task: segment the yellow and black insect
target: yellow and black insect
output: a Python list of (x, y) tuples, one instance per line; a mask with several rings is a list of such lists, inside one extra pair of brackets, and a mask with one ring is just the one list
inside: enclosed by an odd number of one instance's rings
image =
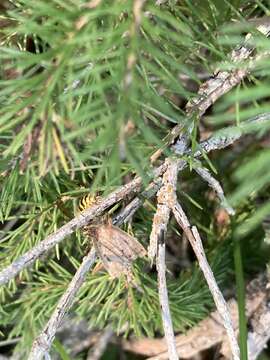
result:
[[(146, 251), (145, 249), (136, 238), (130, 235), (119, 228), (113, 225), (111, 219), (106, 218), (100, 218), (96, 221), (84, 227), (84, 233), (93, 240), (93, 243), (104, 267), (113, 278), (117, 278), (124, 274), (128, 279), (132, 281), (132, 264), (137, 258), (146, 256)], [(94, 205), (101, 201), (101, 198), (91, 194), (88, 194), (81, 199), (78, 206), (80, 211), (82, 211), (89, 207)]]
[(87, 194), (80, 199), (78, 207), (79, 211), (83, 211), (88, 208), (98, 203), (101, 199), (100, 197), (93, 194)]

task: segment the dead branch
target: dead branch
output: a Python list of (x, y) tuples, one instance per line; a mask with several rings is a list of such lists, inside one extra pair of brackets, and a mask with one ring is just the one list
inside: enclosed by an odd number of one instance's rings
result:
[(113, 224), (118, 226), (128, 222), (131, 217), (132, 219), (132, 217), (137, 210), (137, 209), (143, 205), (145, 199), (148, 199), (155, 195), (156, 193), (159, 189), (161, 187), (162, 181), (161, 177), (157, 177), (159, 178), (153, 180), (153, 181), (140, 195), (136, 197), (123, 209), (115, 216), (113, 218)]
[(167, 287), (166, 282), (165, 241), (165, 235), (167, 231), (167, 227), (169, 220), (172, 204), (174, 204), (176, 199), (176, 187), (179, 164), (179, 160), (167, 159), (168, 165), (162, 180), (162, 186), (158, 192), (157, 197), (158, 204), (157, 205), (157, 210), (154, 216), (150, 238), (150, 244), (148, 248), (148, 256), (151, 262), (157, 257), (158, 289), (164, 333), (168, 349), (168, 355), (170, 360), (178, 360), (178, 357), (175, 342), (173, 327), (170, 313)]
[(87, 274), (94, 263), (96, 258), (96, 253), (93, 248), (84, 258), (80, 266), (76, 272), (69, 285), (67, 289), (60, 299), (54, 311), (49, 320), (40, 334), (36, 339), (33, 344), (31, 351), (29, 355), (28, 360), (42, 360), (45, 355), (49, 353), (50, 348), (55, 336), (56, 332), (62, 321), (64, 316), (69, 310), (73, 304), (75, 297), (77, 293), (84, 281)]
[(170, 313), (169, 304), (168, 294), (166, 282), (166, 274), (165, 251), (165, 242), (163, 237), (163, 242), (158, 244), (157, 263), (158, 282), (159, 300), (160, 302), (162, 319), (164, 332), (168, 351), (168, 358), (171, 360), (178, 360), (179, 358), (177, 352), (173, 327), (172, 321)]
[(175, 201), (175, 197), (178, 168), (179, 168), (179, 160), (177, 161), (173, 159), (169, 159), (165, 161), (168, 163), (167, 169), (163, 176), (162, 182), (162, 186), (158, 192), (157, 197), (158, 204), (157, 205), (157, 209), (153, 219), (152, 230), (150, 236), (150, 243), (148, 249), (148, 256), (152, 263), (154, 260), (157, 253), (158, 241), (161, 237), (161, 235), (165, 236), (169, 219), (171, 208), (171, 204)]
[(226, 198), (222, 187), (219, 182), (215, 179), (205, 167), (195, 167), (195, 171), (199, 174), (202, 179), (206, 181), (209, 185), (216, 193), (221, 202), (221, 206), (227, 211), (229, 215), (234, 215), (235, 213), (234, 209), (231, 207)]
[[(242, 123), (238, 126), (231, 126), (224, 129), (218, 131), (212, 136), (210, 138), (203, 141), (198, 145), (198, 150), (195, 151), (194, 156), (196, 158), (201, 156), (203, 152), (208, 153), (214, 150), (220, 150), (227, 147), (231, 145), (238, 140), (248, 132), (252, 127), (256, 127), (268, 123), (270, 119), (270, 113), (262, 113)], [(192, 154), (191, 150), (189, 149), (184, 153), (188, 155)]]
[(216, 282), (212, 271), (208, 263), (202, 244), (200, 236), (195, 226), (191, 226), (186, 215), (183, 210), (180, 204), (177, 202), (174, 207), (173, 210), (174, 215), (178, 223), (185, 233), (189, 241), (198, 260), (199, 265), (203, 273), (208, 285), (209, 289), (211, 292), (218, 311), (223, 321), (223, 324), (227, 332), (233, 357), (234, 360), (240, 360), (240, 352), (239, 348), (233, 328), (232, 321), (229, 312), (227, 304)]
[[(220, 150), (225, 148), (231, 145), (245, 135), (245, 134), (251, 126), (258, 126), (261, 124), (267, 124), (268, 121), (270, 125), (270, 113), (263, 113), (252, 118), (240, 124), (240, 126), (230, 126), (217, 132), (212, 136), (208, 139), (203, 141), (198, 145), (197, 149), (194, 154), (194, 157), (198, 158), (202, 156), (204, 153), (208, 153), (215, 150)], [(114, 217), (113, 223), (120, 225), (126, 220), (133, 216), (139, 207), (143, 205), (144, 200), (152, 197), (157, 192), (160, 187), (162, 183), (162, 179), (158, 176), (149, 186), (146, 190), (132, 200), (119, 214)], [(178, 170), (179, 172), (186, 168), (187, 162), (183, 160), (180, 165)], [(187, 149), (184, 153), (184, 155), (191, 155), (193, 150)]]
[[(16, 276), (22, 270), (30, 266), (35, 260), (39, 258), (60, 242), (67, 236), (71, 234), (76, 230), (84, 226), (96, 217), (102, 214), (108, 208), (131, 194), (135, 194), (140, 191), (141, 183), (141, 179), (137, 177), (129, 183), (121, 187), (110, 194), (99, 203), (86, 210), (80, 215), (74, 218), (56, 231), (56, 232), (50, 235), (33, 248), (24, 254), (0, 272), (0, 285), (3, 285)], [(243, 123), (238, 127), (232, 126), (218, 132), (208, 139), (200, 143), (194, 154), (196, 158), (202, 156), (203, 152), (208, 153), (211, 151), (222, 149), (232, 144), (243, 136), (250, 127), (266, 123), (270, 121), (270, 113), (263, 113)], [(151, 197), (159, 187), (161, 182), (160, 176), (166, 169), (165, 161), (161, 166), (153, 170), (156, 187), (153, 187), (153, 192), (148, 193)], [(143, 201), (139, 198), (135, 198), (131, 208), (133, 213), (140, 207)], [(182, 171), (188, 164), (183, 160), (178, 171)], [(185, 152), (186, 155), (192, 155), (191, 149), (187, 149)]]

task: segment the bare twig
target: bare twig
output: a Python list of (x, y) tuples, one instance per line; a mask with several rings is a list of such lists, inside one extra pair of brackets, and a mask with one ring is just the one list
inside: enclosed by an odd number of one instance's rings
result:
[[(208, 153), (214, 150), (220, 150), (231, 145), (238, 140), (244, 135), (249, 132), (251, 128), (259, 126), (265, 124), (269, 123), (270, 117), (270, 113), (262, 113), (242, 123), (238, 126), (231, 126), (224, 129), (218, 131), (212, 136), (208, 139), (201, 142), (198, 146), (198, 150), (195, 151), (194, 156), (196, 158), (201, 156), (203, 152)], [(188, 155), (192, 153), (191, 148), (184, 153)]]
[(157, 262), (158, 283), (159, 299), (161, 308), (161, 312), (164, 332), (168, 350), (168, 358), (171, 360), (179, 360), (176, 347), (175, 339), (171, 317), (170, 313), (169, 304), (168, 294), (166, 282), (166, 274), (165, 251), (165, 242), (163, 237), (162, 243), (160, 240), (158, 245)]
[(4, 347), (10, 345), (18, 343), (21, 339), (21, 337), (17, 337), (17, 338), (8, 339), (6, 340), (0, 341), (0, 347)]
[(230, 342), (231, 348), (232, 353), (235, 360), (240, 360), (240, 353), (239, 348), (236, 337), (234, 332), (232, 323), (227, 304), (216, 282), (212, 271), (208, 263), (197, 228), (194, 225), (191, 229), (193, 235), (193, 239), (190, 237), (191, 244), (196, 255), (199, 263), (199, 265), (204, 274), (205, 278), (207, 282), (218, 310), (223, 320), (223, 324), (226, 329), (228, 337)]
[(214, 178), (206, 168), (202, 167), (195, 167), (195, 171), (199, 174), (201, 178), (207, 182), (211, 188), (213, 188), (217, 194), (220, 200), (221, 204), (221, 205), (230, 215), (234, 215), (235, 213), (234, 209), (232, 208), (225, 197), (223, 189), (219, 182)]
[(0, 360), (12, 360), (8, 357), (4, 356), (0, 354)]
[(127, 223), (137, 210), (137, 209), (143, 205), (145, 199), (148, 199), (155, 195), (158, 190), (160, 189), (162, 182), (162, 181), (161, 177), (159, 177), (153, 181), (140, 195), (136, 197), (123, 209), (115, 216), (113, 218), (113, 224), (118, 226), (124, 223)]
[(182, 228), (186, 235), (189, 241), (198, 260), (199, 265), (204, 275), (212, 295), (218, 311), (221, 317), (229, 339), (232, 353), (234, 360), (240, 360), (240, 353), (239, 348), (233, 328), (231, 319), (226, 302), (216, 282), (212, 271), (208, 263), (197, 228), (194, 225), (192, 228), (180, 204), (176, 203), (173, 209), (174, 216), (179, 224)]
[(112, 329), (111, 328), (107, 328), (100, 336), (96, 344), (95, 345), (93, 351), (91, 348), (89, 351), (87, 356), (87, 360), (99, 360), (102, 356), (105, 351), (107, 346), (111, 339), (114, 333)]
[(72, 305), (75, 297), (79, 289), (83, 283), (88, 272), (93, 265), (96, 258), (96, 254), (93, 248), (84, 258), (81, 264), (69, 285), (66, 291), (62, 296), (59, 301), (50, 319), (44, 328), (41, 333), (36, 339), (33, 344), (28, 360), (41, 360), (49, 351), (57, 330), (61, 323), (65, 315)]
[(170, 360), (177, 360), (178, 358), (175, 342), (172, 320), (171, 319), (166, 281), (165, 245), (165, 236), (170, 215), (171, 209), (176, 200), (176, 188), (178, 169), (180, 162), (179, 160), (171, 159), (167, 159), (168, 165), (162, 180), (162, 186), (158, 192), (157, 197), (158, 202), (157, 206), (157, 210), (154, 216), (151, 235), (150, 236), (150, 244), (148, 250), (148, 256), (152, 263), (157, 255), (158, 290), (159, 292), (159, 299), (161, 307), (161, 312), (165, 337), (168, 349), (168, 355)]
[(162, 182), (162, 186), (158, 192), (157, 197), (158, 203), (156, 212), (153, 219), (152, 230), (150, 236), (150, 243), (148, 249), (148, 256), (152, 263), (154, 260), (157, 253), (158, 241), (161, 237), (161, 234), (165, 235), (166, 233), (168, 223), (171, 209), (171, 204), (175, 202), (175, 195), (177, 176), (179, 164), (179, 160), (177, 161), (173, 159), (168, 159), (167, 161), (168, 165), (167, 169), (163, 176)]
[[(86, 210), (80, 215), (76, 217), (39, 243), (39, 244), (16, 260), (0, 272), (0, 286), (6, 283), (11, 279), (15, 277), (20, 271), (30, 266), (35, 260), (39, 258), (61, 241), (67, 236), (71, 234), (76, 230), (84, 226), (97, 216), (101, 215), (109, 207), (131, 194), (135, 194), (140, 191), (141, 183), (141, 178), (135, 178), (134, 180), (114, 191), (98, 204), (91, 207)], [(200, 143), (194, 154), (195, 157), (200, 157), (203, 152), (208, 153), (214, 150), (222, 149), (232, 144), (243, 136), (250, 127), (269, 122), (270, 118), (270, 113), (263, 113), (243, 123), (238, 127), (232, 126), (218, 132), (208, 139)], [(167, 164), (163, 163), (161, 166), (153, 170), (153, 174), (156, 186), (150, 195), (151, 197), (160, 186), (161, 181), (160, 176), (166, 169)], [(141, 206), (142, 202), (141, 198), (134, 198), (132, 208), (133, 213)], [(183, 170), (187, 165), (186, 161), (182, 161), (179, 171)], [(193, 152), (189, 149), (185, 150), (185, 155), (189, 155)]]

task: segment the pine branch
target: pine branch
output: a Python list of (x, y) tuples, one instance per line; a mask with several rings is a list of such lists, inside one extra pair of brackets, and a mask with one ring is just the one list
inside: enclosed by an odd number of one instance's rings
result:
[(81, 264), (69, 285), (66, 291), (62, 296), (59, 301), (54, 311), (49, 320), (40, 334), (36, 339), (33, 344), (31, 351), (29, 355), (28, 360), (42, 360), (46, 354), (48, 358), (48, 355), (50, 348), (55, 337), (56, 332), (60, 325), (65, 315), (69, 310), (73, 304), (75, 297), (77, 293), (84, 281), (89, 271), (93, 265), (95, 261), (96, 257), (96, 253), (93, 248), (84, 258)]
[[(108, 208), (131, 194), (135, 194), (140, 191), (141, 185), (141, 178), (137, 177), (132, 181), (116, 190), (109, 195), (99, 204), (93, 206), (82, 213), (60, 228), (54, 233), (48, 237), (0, 272), (0, 285), (3, 285), (16, 276), (22, 270), (30, 266), (34, 261), (42, 256), (67, 236), (71, 234), (76, 230), (84, 226), (96, 217), (102, 214)], [(208, 139), (200, 143), (194, 154), (195, 157), (200, 157), (204, 153), (208, 153), (211, 151), (222, 149), (231, 145), (240, 138), (253, 126), (257, 126), (263, 124), (267, 124), (270, 120), (270, 113), (264, 113), (253, 118), (243, 123), (238, 127), (234, 126), (228, 127), (223, 130), (218, 132)], [(166, 164), (165, 162), (153, 171), (156, 186), (152, 185), (153, 187), (149, 196), (153, 196), (153, 193), (158, 189), (159, 177), (166, 169)], [(132, 202), (132, 212), (134, 213), (143, 202), (140, 198), (135, 198)], [(182, 171), (187, 165), (187, 161), (182, 161), (178, 171)], [(185, 153), (188, 155), (192, 154), (192, 149), (187, 149)], [(129, 208), (128, 213), (131, 213)]]
[[(5, 269), (0, 274), (0, 285), (6, 283), (25, 267), (29, 266), (38, 258), (76, 229), (86, 225), (93, 217), (98, 215), (108, 207), (117, 201), (110, 201), (114, 199), (109, 196), (107, 207), (103, 202), (104, 208), (92, 208), (89, 215), (85, 212), (85, 219), (83, 216), (73, 220), (61, 228), (54, 234), (40, 243), (37, 247), (31, 250)], [(187, 113), (196, 112), (199, 110), (201, 116), (210, 105), (239, 82), (247, 73), (243, 70), (241, 79), (239, 76), (239, 69), (236, 73), (232, 73), (220, 72), (217, 77), (206, 82), (200, 88), (197, 99), (193, 99), (187, 107)], [(231, 57), (233, 61), (238, 63), (249, 57), (252, 52), (250, 48), (243, 45), (232, 53)], [(122, 190), (124, 194), (119, 196), (117, 200), (118, 201), (131, 192), (138, 192), (141, 184), (140, 178), (136, 178), (133, 182), (125, 186), (131, 185), (131, 188), (127, 190), (124, 188), (118, 190), (121, 194)], [(174, 152), (181, 154), (186, 151), (187, 141), (187, 136), (183, 135), (176, 143), (173, 147)], [(267, 36), (270, 25), (267, 17), (265, 24), (260, 24), (258, 30)], [(223, 138), (224, 146), (228, 145), (234, 141), (239, 138), (239, 134), (233, 139)], [(170, 136), (174, 139), (179, 135), (177, 125), (171, 132)], [(214, 145), (210, 139), (210, 145), (207, 141), (202, 144), (202, 148), (207, 152), (206, 147)], [(246, 39), (250, 41), (251, 36), (249, 33)], [(220, 148), (223, 145), (219, 144)]]

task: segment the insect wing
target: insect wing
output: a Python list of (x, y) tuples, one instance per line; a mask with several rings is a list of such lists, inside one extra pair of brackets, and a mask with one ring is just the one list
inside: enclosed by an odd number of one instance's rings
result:
[(134, 260), (138, 257), (142, 257), (146, 255), (146, 251), (136, 238), (131, 236), (117, 227), (109, 224), (101, 226), (98, 230), (98, 241), (100, 245), (105, 247), (111, 251), (112, 251), (118, 256), (123, 258), (130, 259), (130, 261)]

